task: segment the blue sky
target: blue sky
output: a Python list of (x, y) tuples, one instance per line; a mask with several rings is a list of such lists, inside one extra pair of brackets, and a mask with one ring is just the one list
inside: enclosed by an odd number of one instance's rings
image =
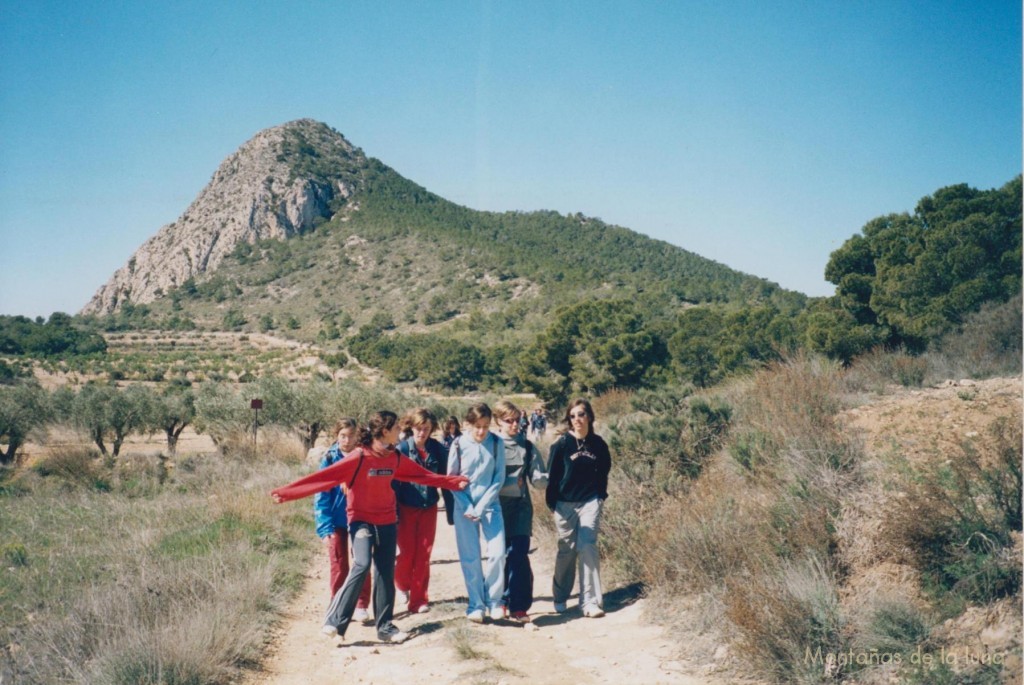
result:
[(323, 121), (406, 177), (455, 202), (479, 209), (579, 211), (630, 228), (810, 295), (832, 294), (822, 275), (830, 253), (877, 215), (912, 210), (919, 198), (949, 184), (999, 187), (1021, 172), (1021, 7), (1018, 1), (943, 2), (880, 0), (789, 1), (391, 2), (336, 0), (321, 2), (19, 2), (0, 0), (0, 314), (44, 315), (78, 310), (144, 240), (182, 213), (225, 157), (261, 129), (305, 116)]

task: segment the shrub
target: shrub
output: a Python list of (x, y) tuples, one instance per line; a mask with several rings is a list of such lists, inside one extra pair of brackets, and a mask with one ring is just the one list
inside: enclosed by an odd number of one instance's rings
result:
[(101, 491), (110, 490), (109, 471), (103, 468), (98, 451), (90, 448), (73, 447), (51, 450), (32, 466), (33, 471), (45, 478), (53, 478), (69, 486), (90, 488)]
[[(653, 539), (664, 533), (666, 526), (659, 526), (651, 530), (651, 522), (664, 520), (659, 514), (666, 504), (683, 495), (719, 445), (727, 429), (732, 409), (720, 401), (711, 402), (702, 398), (679, 399), (670, 390), (668, 398), (657, 399), (656, 391), (649, 391), (633, 403), (645, 406), (662, 403), (670, 403), (675, 411), (667, 415), (632, 415), (613, 423), (609, 441), (612, 454), (624, 456), (613, 460), (613, 472), (610, 481), (615, 492), (604, 513), (602, 524), (608, 541), (607, 553), (612, 564), (617, 565), (626, 577), (640, 577), (652, 582), (661, 578), (657, 568), (664, 563), (674, 566), (676, 562), (661, 555), (662, 541)], [(606, 408), (614, 401), (624, 406), (625, 398), (615, 397), (610, 400), (601, 400), (596, 403)]]
[(27, 566), (29, 562), (28, 553), (27, 549), (23, 543), (14, 541), (16, 542), (7, 542), (0, 546), (0, 555), (6, 564), (13, 566)]
[(1020, 590), (1022, 579), (1020, 563), (1013, 551), (1012, 531), (1021, 531), (1021, 427), (1018, 420), (999, 419), (990, 429), (996, 443), (991, 455), (978, 455), (972, 446), (965, 443), (960, 454), (943, 464), (916, 467), (909, 473), (908, 494), (901, 506), (888, 512), (887, 529), (908, 549), (911, 561), (921, 570), (933, 593), (940, 595), (951, 593), (971, 601), (986, 602), (1012, 595)]
[(247, 319), (240, 309), (234, 308), (230, 308), (224, 315), (222, 319), (222, 324), (225, 329), (230, 330), (239, 330), (247, 323)]
[(853, 650), (860, 653), (901, 654), (903, 659), (907, 661), (918, 646), (926, 643), (930, 634), (932, 621), (918, 606), (902, 597), (883, 597), (872, 597), (859, 610), (857, 615), (854, 619)]
[(1022, 299), (1020, 295), (1004, 303), (989, 303), (983, 306), (980, 311), (966, 317), (962, 325), (957, 330), (946, 335), (932, 344), (924, 356), (929, 366), (928, 378), (933, 382), (954, 378), (985, 378), (998, 375), (1011, 376), (1020, 375), (1022, 355)]
[(730, 579), (726, 596), (726, 616), (740, 631), (744, 654), (763, 671), (780, 683), (818, 683), (838, 679), (846, 667), (836, 656), (848, 652), (848, 642), (844, 635), (845, 619), (840, 608), (835, 570), (818, 557), (812, 556), (793, 562), (784, 562), (776, 568), (760, 573), (755, 583), (752, 578), (740, 577)]

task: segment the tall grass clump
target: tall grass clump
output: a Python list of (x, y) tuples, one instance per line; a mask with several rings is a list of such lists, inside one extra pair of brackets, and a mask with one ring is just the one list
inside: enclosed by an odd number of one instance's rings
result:
[(848, 648), (847, 620), (838, 599), (844, 571), (835, 554), (842, 496), (858, 484), (859, 447), (848, 439), (835, 418), (844, 407), (844, 387), (840, 366), (819, 357), (795, 356), (717, 390), (716, 396), (696, 395), (688, 387), (639, 392), (633, 400), (634, 411), (613, 424), (611, 447), (615, 460), (603, 528), (607, 557), (632, 577), (668, 596), (697, 594), (709, 599), (701, 604), (716, 615), (702, 617), (704, 625), (717, 625), (735, 641), (758, 671), (779, 682), (823, 682), (837, 677), (845, 667), (836, 661), (815, 663)]
[(105, 684), (227, 683), (236, 680), (240, 669), (258, 661), (269, 630), (287, 599), (299, 589), (311, 546), (309, 507), (273, 505), (267, 491), (295, 477), (296, 469), (268, 454), (261, 460), (189, 456), (169, 467), (158, 459), (128, 455), (114, 466), (92, 457), (88, 450), (70, 450), (44, 458), (0, 489), (0, 526), (11, 541), (3, 550), (9, 566), (0, 577), (0, 640), (6, 647), (0, 669), (12, 673), (15, 682)]
[[(837, 365), (818, 357), (797, 356), (756, 373), (740, 391), (733, 432), (727, 450), (746, 481), (740, 495), (757, 503), (744, 508), (750, 517), (736, 524), (736, 533), (751, 542), (748, 553), (738, 557), (739, 566), (725, 576), (724, 602), (727, 617), (738, 632), (747, 658), (779, 682), (815, 683), (835, 678), (845, 668), (841, 661), (828, 662), (828, 656), (840, 653), (847, 647), (846, 620), (837, 601), (844, 570), (834, 556), (838, 545), (836, 529), (844, 496), (859, 485), (860, 446), (849, 439), (835, 418), (844, 407), (842, 372)], [(826, 662), (815, 660), (820, 652)]]
[(838, 679), (845, 666), (840, 656), (849, 650), (845, 629), (845, 620), (840, 609), (836, 572), (828, 561), (810, 554), (794, 559), (784, 559), (770, 565), (755, 577), (738, 577), (728, 582), (726, 617), (739, 629), (742, 652), (760, 666), (760, 671), (781, 683), (815, 683)]
[(633, 411), (613, 422), (609, 440), (612, 453), (621, 457), (613, 460), (613, 473), (609, 480), (610, 496), (602, 521), (603, 538), (607, 539), (605, 558), (627, 578), (640, 578), (649, 582), (651, 560), (647, 557), (651, 544), (660, 544), (665, 530), (663, 526), (650, 527), (665, 504), (682, 496), (720, 444), (728, 429), (732, 409), (720, 400), (692, 396), (690, 388), (669, 388), (661, 392), (645, 391), (633, 397), (629, 406)]
[(927, 587), (938, 600), (950, 595), (967, 601), (984, 603), (1020, 593), (1022, 581), (1020, 558), (1014, 547), (1014, 534), (1022, 531), (1022, 435), (1020, 421), (1001, 418), (990, 427), (993, 448), (988, 454), (979, 454), (971, 443), (964, 442), (959, 453), (942, 462), (913, 466), (907, 476), (907, 494), (900, 506), (889, 511), (885, 527), (900, 549), (905, 550), (909, 562), (921, 571)]
[(929, 376), (929, 362), (927, 358), (912, 354), (903, 348), (891, 349), (877, 347), (854, 359), (846, 376), (846, 384), (853, 389), (884, 392), (888, 386), (895, 384), (904, 387), (921, 387)]

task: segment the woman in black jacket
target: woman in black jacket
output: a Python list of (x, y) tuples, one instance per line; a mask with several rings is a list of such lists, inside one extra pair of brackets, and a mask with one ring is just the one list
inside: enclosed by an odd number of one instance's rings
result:
[(611, 463), (609, 448), (604, 440), (593, 432), (594, 412), (588, 400), (580, 398), (570, 401), (565, 417), (566, 431), (551, 446), (548, 459), (549, 477), (546, 493), (546, 504), (554, 513), (558, 541), (553, 582), (554, 609), (560, 613), (567, 610), (567, 602), (575, 584), (577, 565), (580, 577), (580, 603), (584, 616), (594, 618), (604, 616), (597, 541), (603, 504), (608, 495), (607, 486)]

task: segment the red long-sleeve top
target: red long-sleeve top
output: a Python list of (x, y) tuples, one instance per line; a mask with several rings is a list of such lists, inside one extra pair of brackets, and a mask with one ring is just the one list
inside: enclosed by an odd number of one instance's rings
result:
[(377, 452), (369, 448), (359, 448), (334, 464), (270, 492), (278, 502), (283, 502), (303, 498), (329, 489), (340, 484), (348, 488), (346, 509), (349, 522), (359, 521), (376, 525), (386, 525), (397, 522), (395, 494), (391, 484), (394, 479), (457, 491), (468, 479), (464, 476), (450, 476), (433, 473), (393, 450)]

